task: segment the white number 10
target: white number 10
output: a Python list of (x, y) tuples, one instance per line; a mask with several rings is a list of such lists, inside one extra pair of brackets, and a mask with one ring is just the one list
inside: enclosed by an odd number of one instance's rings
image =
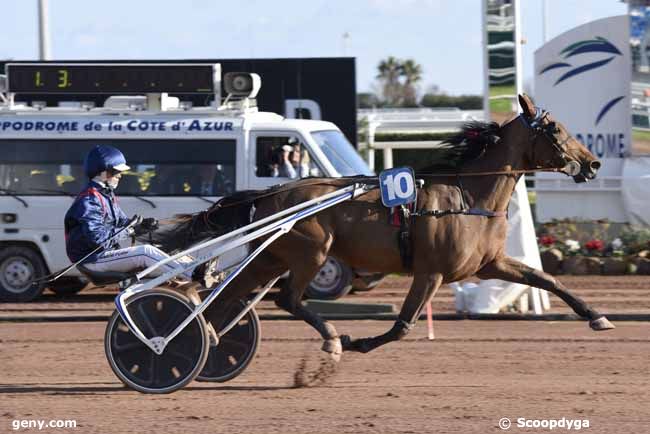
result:
[[(412, 178), (408, 172), (401, 172), (394, 176), (389, 174), (383, 181), (390, 200), (395, 200), (396, 198), (405, 199), (413, 195), (414, 191), (414, 184)], [(405, 180), (405, 185), (402, 184), (402, 180)]]

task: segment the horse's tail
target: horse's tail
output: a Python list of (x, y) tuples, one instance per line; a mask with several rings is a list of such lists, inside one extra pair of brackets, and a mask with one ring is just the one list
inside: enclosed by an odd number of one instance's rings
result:
[(207, 238), (219, 236), (250, 223), (251, 219), (251, 208), (257, 199), (265, 195), (269, 191), (247, 190), (222, 198), (208, 209), (194, 214), (187, 214), (177, 215), (166, 223), (174, 225), (160, 230), (153, 234), (153, 242), (160, 245), (161, 249), (167, 252), (173, 252), (183, 250), (196, 243)]

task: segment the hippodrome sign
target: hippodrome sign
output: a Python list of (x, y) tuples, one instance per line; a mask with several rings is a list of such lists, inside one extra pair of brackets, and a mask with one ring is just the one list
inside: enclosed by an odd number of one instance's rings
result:
[(146, 119), (120, 119), (113, 116), (106, 116), (87, 120), (72, 120), (61, 117), (54, 117), (44, 120), (22, 119), (18, 118), (0, 121), (0, 133), (33, 134), (43, 134), (45, 137), (54, 133), (73, 135), (80, 135), (91, 132), (102, 132), (108, 134), (120, 135), (129, 132), (150, 132), (166, 134), (192, 134), (218, 132), (229, 133), (241, 127), (243, 122), (239, 119), (217, 119), (206, 117), (190, 119), (180, 118), (160, 119), (156, 120)]
[(416, 201), (416, 189), (414, 173), (412, 168), (408, 167), (402, 167), (398, 168), (393, 168), (382, 171), (379, 176), (379, 180), (382, 202), (387, 207), (392, 207), (409, 204)]
[(538, 105), (552, 112), (556, 119), (561, 119), (571, 133), (599, 158), (622, 158), (628, 153), (631, 138), (630, 83), (629, 17), (625, 15), (593, 21), (568, 31), (553, 39), (535, 52), (535, 97)]

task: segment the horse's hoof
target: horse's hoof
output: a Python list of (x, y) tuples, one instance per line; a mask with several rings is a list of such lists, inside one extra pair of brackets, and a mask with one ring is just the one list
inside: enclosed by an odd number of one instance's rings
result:
[(371, 339), (361, 339), (361, 338), (353, 340), (347, 335), (342, 335), (340, 338), (341, 340), (343, 351), (352, 351), (356, 352), (365, 353), (369, 352), (373, 348), (369, 344)]
[(600, 318), (590, 321), (590, 327), (595, 331), (602, 331), (606, 330), (615, 329), (615, 326), (604, 316), (600, 317)]
[(329, 353), (333, 360), (337, 362), (340, 361), (341, 355), (343, 351), (341, 340), (337, 337), (332, 339), (325, 340), (321, 348), (323, 352)]
[(340, 343), (341, 341), (343, 351), (355, 351), (354, 344), (353, 346), (352, 340), (349, 335), (341, 335), (340, 338)]
[(209, 339), (209, 343), (210, 347), (214, 347), (218, 346), (219, 342), (219, 338), (211, 323), (207, 321), (207, 331)]

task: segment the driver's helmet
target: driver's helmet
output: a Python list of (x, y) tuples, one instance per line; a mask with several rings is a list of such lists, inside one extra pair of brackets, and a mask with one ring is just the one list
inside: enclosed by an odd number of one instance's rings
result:
[(92, 178), (96, 176), (100, 173), (106, 170), (116, 172), (122, 172), (130, 169), (122, 152), (116, 148), (108, 145), (96, 145), (86, 156), (84, 163), (84, 170), (87, 177)]

